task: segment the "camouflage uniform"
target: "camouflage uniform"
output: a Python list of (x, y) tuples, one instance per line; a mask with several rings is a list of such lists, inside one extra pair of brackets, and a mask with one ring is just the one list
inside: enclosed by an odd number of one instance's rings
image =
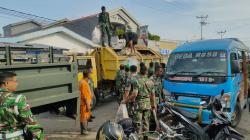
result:
[(136, 98), (136, 105), (135, 114), (133, 119), (135, 123), (137, 132), (140, 133), (145, 131), (149, 131), (149, 122), (151, 113), (150, 108), (151, 110), (151, 105), (150, 96), (155, 93), (155, 90), (153, 81), (151, 80), (146, 76), (140, 76), (138, 79), (138, 85), (139, 83), (138, 90), (138, 94)]
[(130, 79), (130, 72), (125, 72), (125, 85), (124, 88), (125, 86), (124, 90), (125, 89), (129, 79)]
[(125, 83), (126, 85), (125, 80), (125, 71), (123, 70), (119, 70), (116, 75), (116, 89), (118, 93), (118, 95), (119, 103), (121, 101), (125, 91)]
[(92, 97), (94, 94), (94, 82), (90, 77), (88, 81), (88, 83), (91, 91)]
[[(136, 74), (130, 74), (127, 79), (126, 84), (125, 90), (130, 92), (128, 93), (131, 95), (133, 92), (138, 93), (138, 87), (139, 89), (138, 80), (138, 75)], [(129, 101), (127, 104), (128, 114), (130, 118), (133, 118), (134, 114), (135, 101)]]
[(163, 71), (161, 78), (162, 80), (162, 84), (166, 76), (166, 68), (164, 68)]
[(90, 88), (94, 89), (94, 82), (90, 77), (88, 81)]
[(161, 77), (159, 77), (155, 75), (154, 74), (153, 79), (155, 90), (156, 102), (157, 106), (163, 98), (162, 95), (162, 90), (163, 88), (162, 81)]
[(148, 75), (153, 74), (154, 74), (154, 68), (152, 67), (151, 66), (148, 70)]
[(105, 35), (106, 33), (108, 38), (108, 43), (110, 47), (111, 45), (111, 34), (110, 30), (111, 26), (109, 15), (107, 12), (101, 12), (99, 15), (99, 23), (101, 30), (101, 36), (102, 46), (105, 47), (104, 43)]
[[(39, 124), (37, 124), (35, 119), (31, 112), (30, 107), (27, 103), (25, 96), (19, 94), (15, 94), (8, 91), (4, 89), (0, 88), (0, 133), (1, 135), (6, 134), (7, 138), (3, 138), (3, 139), (12, 140), (20, 140), (25, 139), (22, 133), (23, 131), (26, 132), (32, 136), (33, 136), (33, 139), (42, 140), (44, 139), (44, 135), (43, 130)], [(14, 135), (13, 137), (9, 137), (10, 135)]]
[(94, 86), (94, 82), (90, 77), (88, 81), (88, 82), (91, 93), (92, 98), (91, 101), (91, 108), (93, 108), (94, 104), (94, 98), (97, 98), (95, 97)]

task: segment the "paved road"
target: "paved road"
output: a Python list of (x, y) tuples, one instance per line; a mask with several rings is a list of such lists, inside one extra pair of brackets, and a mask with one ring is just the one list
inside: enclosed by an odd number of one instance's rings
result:
[(80, 135), (80, 129), (79, 122), (78, 124), (75, 120), (63, 116), (45, 113), (43, 114), (39, 114), (39, 116), (37, 116), (38, 120), (44, 128), (49, 140), (77, 140), (95, 140), (96, 132), (102, 123), (103, 124), (105, 121), (110, 120), (114, 120), (115, 114), (118, 107), (117, 103), (111, 99), (107, 99), (104, 102), (99, 104), (93, 112), (96, 117), (95, 121), (90, 123), (89, 122), (90, 133), (88, 136), (84, 136)]
[[(39, 122), (44, 126), (47, 135), (50, 140), (80, 140), (95, 140), (96, 131), (97, 131), (101, 124), (105, 122), (107, 120), (113, 120), (118, 106), (116, 102), (109, 99), (102, 103), (97, 106), (94, 112), (96, 118), (93, 122), (89, 124), (90, 132), (91, 133), (87, 136), (83, 136), (79, 134), (79, 124), (77, 123), (73, 120), (67, 117), (50, 114), (40, 114), (38, 117)], [(243, 112), (243, 116), (241, 122), (238, 127), (237, 130), (241, 132), (246, 138), (244, 139), (249, 140), (250, 140), (250, 115), (248, 111), (248, 109), (247, 109)]]
[(250, 114), (248, 110), (248, 108), (244, 110), (242, 118), (240, 123), (236, 129), (241, 133), (244, 135), (246, 140), (250, 140)]

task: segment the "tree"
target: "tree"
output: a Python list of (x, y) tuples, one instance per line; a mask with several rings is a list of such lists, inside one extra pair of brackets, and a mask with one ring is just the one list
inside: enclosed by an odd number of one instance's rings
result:
[(160, 36), (149, 33), (148, 34), (148, 38), (149, 40), (160, 41)]
[(125, 33), (124, 29), (117, 28), (115, 31), (115, 36), (116, 34), (119, 38), (119, 39), (123, 38)]

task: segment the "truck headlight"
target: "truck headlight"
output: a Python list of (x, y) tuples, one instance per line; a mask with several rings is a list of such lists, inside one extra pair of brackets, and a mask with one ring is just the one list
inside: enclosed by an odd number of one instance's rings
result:
[[(226, 93), (222, 95), (224, 96), (221, 97), (221, 100), (222, 108), (229, 109), (230, 107), (231, 98), (231, 94), (230, 93)], [(223, 110), (223, 112), (224, 112), (224, 111)]]
[(171, 92), (170, 92), (165, 89), (163, 89), (163, 93), (166, 99), (171, 101), (175, 98), (171, 95)]
[(163, 89), (163, 94), (166, 96), (171, 96), (171, 93), (165, 89)]

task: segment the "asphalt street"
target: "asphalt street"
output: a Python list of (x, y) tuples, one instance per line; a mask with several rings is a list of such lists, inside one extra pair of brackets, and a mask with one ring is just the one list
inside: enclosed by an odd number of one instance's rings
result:
[[(93, 122), (89, 123), (90, 134), (87, 136), (80, 135), (80, 132), (79, 123), (74, 120), (70, 118), (68, 118), (62, 115), (58, 115), (46, 113), (40, 114), (37, 116), (38, 120), (44, 128), (47, 136), (50, 140), (81, 140), (95, 140), (96, 132), (101, 125), (102, 124), (106, 121), (109, 120), (114, 120), (116, 112), (118, 105), (115, 101), (111, 99), (108, 99), (102, 103), (99, 104), (93, 112), (96, 117), (96, 118)], [(245, 111), (244, 109), (243, 115), (241, 121), (239, 125), (236, 129), (244, 135), (246, 140), (250, 140), (250, 115), (247, 108)]]

